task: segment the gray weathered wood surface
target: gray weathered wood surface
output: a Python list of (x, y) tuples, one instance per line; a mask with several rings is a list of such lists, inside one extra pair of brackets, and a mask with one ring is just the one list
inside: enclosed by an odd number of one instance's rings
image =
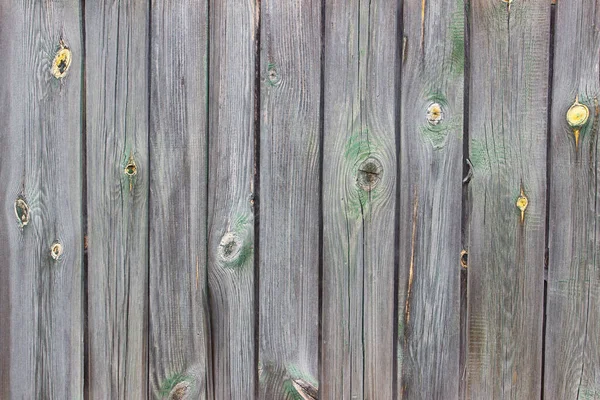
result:
[[(11, 2), (0, 5), (0, 46), (3, 56), (0, 61), (5, 75), (0, 86), (2, 132), (0, 136), (0, 202), (2, 209), (0, 216), (0, 340), (0, 398), (83, 398), (83, 311), (82, 284), (83, 249), (82, 222), (82, 129), (81, 125), (82, 67), (83, 58), (81, 12), (78, 1), (57, 1), (53, 2)], [(57, 79), (50, 71), (59, 48), (61, 39), (71, 52), (71, 63), (63, 78)], [(63, 247), (56, 260), (51, 255), (51, 247), (56, 243)], [(19, 220), (15, 208), (18, 198), (19, 202)]]
[(398, 391), (405, 399), (458, 399), (459, 367), (460, 277), (462, 174), (463, 150), (463, 90), (465, 57), (464, 46), (464, 5), (462, 1), (444, 0), (442, 1), (406, 2), (404, 8), (404, 60), (402, 67), (400, 125), (400, 198), (399, 251), (398, 358)]
[(87, 362), (89, 381), (86, 391), (90, 399), (116, 398), (139, 399), (147, 398), (147, 387), (148, 247), (147, 211), (148, 201), (148, 39), (149, 5), (142, 2), (134, 2), (128, 5), (109, 1), (97, 1), (86, 4), (85, 15), (86, 65), (85, 82), (87, 202), (87, 303), (88, 351)]
[(396, 184), (397, 178), (395, 117), (396, 105), (395, 79), (397, 24), (396, 3), (385, 1), (331, 1), (325, 3), (324, 69), (323, 194), (323, 268), (322, 360), (321, 395), (325, 399), (356, 398), (361, 399), (392, 398), (394, 383), (394, 322), (395, 234)]
[[(509, 398), (526, 399), (539, 398), (541, 390), (542, 338), (545, 239), (547, 114), (548, 96), (548, 64), (550, 21), (550, 2), (539, 0), (507, 3), (487, 0), (475, 0), (470, 3), (469, 144), (469, 158), (473, 166), (473, 177), (468, 185), (471, 195), (468, 249), (468, 318), (467, 399)], [(522, 189), (529, 202), (522, 222), (520, 210), (515, 206)]]
[[(12, 1), (0, 3), (0, 122), (0, 398), (102, 399), (107, 398), (310, 399), (455, 399), (459, 398), (592, 399), (600, 396), (600, 339), (597, 256), (599, 246), (597, 229), (600, 19), (597, 0), (550, 1), (456, 0), (316, 0), (288, 2), (269, 0)], [(577, 97), (591, 110), (577, 148), (564, 116)], [(51, 69), (62, 40), (73, 60), (62, 78), (53, 77)], [(522, 190), (528, 201), (523, 220), (516, 204)], [(61, 246), (55, 261), (50, 248)]]
[(311, 0), (303, 2), (283, 2), (276, 0), (264, 0), (260, 3), (260, 62), (259, 66), (260, 92), (259, 124), (260, 128), (259, 197), (259, 250), (258, 343), (259, 397), (264, 399), (297, 398), (299, 389), (294, 385), (299, 379), (318, 387), (319, 343), (319, 312), (318, 305), (319, 227), (320, 69), (321, 46), (320, 37), (321, 13), (320, 2)]
[(210, 72), (208, 172), (208, 279), (210, 296), (213, 358), (212, 371), (215, 398), (230, 399), (240, 399), (249, 398), (254, 394), (256, 374), (254, 340), (254, 223), (253, 212), (255, 75), (256, 5), (252, 0), (215, 0), (210, 3)]
[[(556, 7), (551, 131), (549, 209), (549, 250), (544, 399), (592, 399), (600, 397), (600, 319), (598, 241), (599, 236), (598, 219), (598, 128), (600, 85), (598, 74), (600, 43), (598, 1), (573, 1), (568, 3), (560, 1)], [(576, 152), (573, 130), (568, 126), (565, 116), (576, 97), (589, 108), (590, 116), (587, 125), (582, 129), (578, 147)]]

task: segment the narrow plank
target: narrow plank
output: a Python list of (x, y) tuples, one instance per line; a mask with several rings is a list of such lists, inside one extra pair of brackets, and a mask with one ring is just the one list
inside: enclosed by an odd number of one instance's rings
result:
[[(547, 115), (550, 2), (543, 0), (523, 2), (508, 2), (485, 0), (474, 0), (470, 3), (469, 156), (473, 166), (473, 177), (469, 185), (471, 202), (469, 233), (468, 298), (467, 398), (478, 399), (501, 398), (535, 399), (540, 397), (541, 383), (542, 335), (545, 235)], [(523, 220), (517, 203), (522, 191), (528, 201)]]
[(320, 143), (319, 126), (320, 104), (321, 5), (319, 1), (287, 2), (263, 0), (261, 4), (260, 89), (260, 167), (259, 272), (259, 399), (296, 398), (318, 387), (318, 321), (319, 209), (319, 159)]
[[(600, 33), (597, 28), (600, 24), (600, 2), (575, 0), (567, 3), (560, 0), (556, 5), (555, 42), (550, 148), (551, 159), (549, 201), (549, 248), (544, 399), (591, 399), (600, 397), (600, 295), (598, 250), (598, 240), (600, 236), (598, 203), (599, 195), (598, 136), (600, 83), (598, 79), (598, 53), (600, 49)], [(590, 115), (587, 123), (582, 129), (576, 151), (574, 133), (567, 123), (566, 114), (576, 97), (589, 108)]]
[[(0, 310), (0, 346), (3, 350), (0, 362), (0, 398), (53, 398), (62, 399), (83, 398), (83, 335), (82, 284), (83, 251), (82, 228), (81, 112), (82, 92), (81, 78), (82, 52), (79, 1), (50, 1), (4, 2), (0, 8), (0, 46), (3, 56), (0, 62), (6, 74), (0, 87), (2, 131), (0, 138), (0, 202), (2, 209), (0, 216), (0, 284), (2, 295)], [(60, 51), (63, 63), (57, 62), (56, 78), (52, 73), (53, 60)], [(61, 49), (60, 38), (68, 49)]]
[(380, 0), (364, 1), (331, 0), (325, 3), (324, 102), (323, 223), (322, 375), (321, 380), (321, 399), (391, 399), (394, 391), (394, 338), (395, 220), (397, 170), (395, 115), (396, 105), (395, 79), (397, 54), (397, 2)]
[(254, 162), (254, 123), (256, 12), (255, 0), (213, 0), (210, 4), (210, 67), (209, 103), (208, 210), (208, 279), (211, 306), (212, 368), (215, 399), (240, 399), (251, 398), (254, 394), (256, 373), (254, 339), (254, 220), (252, 202)]
[(206, 247), (207, 129), (207, 34), (208, 10), (206, 1), (173, 0), (151, 2), (150, 130), (149, 197), (149, 382), (151, 386), (149, 396), (154, 397), (174, 396), (194, 398), (211, 398), (211, 381), (208, 368), (210, 355), (208, 302), (206, 286)]
[(148, 209), (148, 45), (149, 5), (143, 2), (117, 3), (101, 0), (86, 3), (85, 15), (86, 49), (86, 134), (88, 238), (87, 242), (88, 278), (88, 395), (90, 399), (118, 398), (147, 399), (147, 296), (148, 240), (147, 225)]
[(399, 352), (398, 389), (402, 399), (458, 399), (460, 331), (460, 272), (463, 136), (463, 96), (465, 56), (464, 29), (464, 4), (462, 0), (444, 0), (421, 2), (405, 2), (403, 9), (404, 45), (401, 84), (400, 177), (399, 292), (398, 317), (399, 331), (398, 346)]

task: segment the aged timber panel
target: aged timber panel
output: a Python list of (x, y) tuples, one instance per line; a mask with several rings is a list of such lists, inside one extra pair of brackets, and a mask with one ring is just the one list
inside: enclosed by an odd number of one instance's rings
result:
[(0, 351), (0, 398), (55, 398), (60, 399), (83, 398), (83, 337), (82, 282), (83, 251), (82, 228), (82, 161), (81, 152), (82, 52), (80, 10), (78, 1), (24, 1), (20, 2), (3, 2), (0, 8), (0, 63), (5, 73), (0, 89), (0, 117), (2, 124), (0, 139), (0, 202), (2, 209), (0, 216)]
[(400, 397), (408, 399), (458, 399), (460, 330), (459, 323), (461, 220), (463, 137), (464, 29), (464, 5), (461, 0), (404, 2), (404, 58), (402, 67), (401, 102), (400, 184), (399, 289), (398, 319), (399, 327), (398, 348), (399, 354), (398, 381)]
[(259, 399), (295, 398), (318, 387), (318, 324), (319, 320), (318, 299), (319, 230), (320, 70), (321, 44), (320, 38), (321, 6), (320, 1), (284, 2), (273, 0), (262, 0), (261, 4), (260, 69), (260, 148), (259, 281)]
[(206, 1), (170, 0), (151, 2), (150, 154), (149, 243), (150, 320), (149, 325), (149, 363), (150, 397), (187, 394), (190, 398), (211, 398), (208, 298), (206, 287), (206, 252), (207, 124), (207, 32), (208, 10)]
[(396, 2), (380, 0), (366, 1), (331, 0), (325, 2), (324, 103), (323, 220), (323, 290), (321, 399), (391, 399), (394, 391), (394, 330), (395, 218), (397, 170), (395, 113), (396, 107), (395, 87), (398, 31)]
[(116, 3), (105, 1), (87, 2), (85, 11), (86, 69), (87, 209), (88, 221), (87, 235), (88, 311), (88, 391), (90, 399), (118, 398), (147, 399), (147, 304), (148, 294), (147, 265), (148, 131), (148, 44), (149, 4), (144, 2)]
[(210, 70), (208, 200), (208, 275), (211, 310), (212, 364), (211, 372), (213, 376), (215, 399), (242, 399), (254, 396), (256, 372), (254, 341), (254, 223), (252, 202), (254, 162), (254, 116), (255, 47), (256, 31), (255, 24), (256, 6), (254, 0), (215, 0), (210, 3)]
[(471, 203), (468, 248), (468, 318), (467, 397), (471, 399), (506, 398), (530, 399), (539, 398), (541, 390), (542, 331), (545, 233), (547, 117), (550, 2), (541, 0), (508, 2), (485, 0), (475, 0), (470, 3), (469, 157), (473, 167), (473, 178), (469, 184)]
[[(600, 298), (598, 244), (599, 193), (598, 136), (600, 83), (598, 74), (600, 45), (600, 2), (575, 0), (567, 2), (559, 1), (556, 7), (555, 34), (550, 157), (551, 162), (549, 200), (549, 249), (544, 399), (591, 399), (600, 397)], [(569, 125), (565, 116), (577, 98), (588, 108), (589, 116), (571, 114), (571, 123), (583, 125), (576, 145), (574, 131)], [(581, 105), (571, 111), (586, 110)]]

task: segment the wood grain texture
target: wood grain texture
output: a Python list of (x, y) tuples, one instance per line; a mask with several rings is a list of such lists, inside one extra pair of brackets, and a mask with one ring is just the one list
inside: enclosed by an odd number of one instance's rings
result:
[[(546, 182), (546, 165), (550, 3), (546, 1), (506, 2), (486, 0), (475, 0), (470, 3), (469, 156), (473, 166), (473, 177), (469, 185), (471, 203), (469, 232), (467, 398), (474, 399), (508, 398), (529, 399), (539, 398), (541, 391), (542, 330), (544, 275)], [(522, 188), (529, 202), (522, 223), (520, 210), (515, 206)]]
[(462, 195), (464, 54), (464, 3), (459, 0), (405, 2), (403, 12), (405, 45), (401, 88), (400, 199), (399, 271), (398, 338), (398, 393), (402, 399), (457, 399), (459, 378), (460, 304), (461, 203)]
[(94, 1), (86, 4), (85, 14), (86, 50), (86, 101), (88, 253), (88, 366), (89, 370), (88, 394), (90, 399), (118, 398), (147, 399), (147, 370), (148, 228), (148, 51), (149, 4), (143, 2), (117, 3), (110, 1)]
[(285, 2), (274, 0), (261, 0), (261, 31), (260, 62), (261, 93), (260, 124), (260, 234), (259, 333), (259, 399), (298, 398), (298, 390), (294, 386), (294, 380), (301, 379), (318, 387), (318, 324), (319, 320), (318, 299), (319, 233), (319, 158), (320, 140), (319, 129), (320, 107), (321, 5), (319, 1)]
[(395, 117), (396, 103), (395, 85), (397, 34), (397, 6), (395, 2), (379, 0), (365, 1), (350, 1), (332, 0), (325, 3), (324, 106), (323, 216), (323, 245), (322, 356), (321, 399), (391, 399), (394, 385), (394, 286), (395, 215), (397, 170)]
[(208, 10), (206, 1), (171, 0), (151, 2), (150, 160), (149, 243), (150, 320), (149, 325), (149, 363), (150, 397), (161, 397), (183, 391), (191, 398), (211, 398), (211, 381), (209, 377), (210, 340), (206, 273), (207, 103), (207, 32)]
[(215, 0), (210, 3), (210, 53), (209, 116), (208, 233), (208, 278), (211, 308), (212, 365), (211, 370), (214, 383), (214, 394), (216, 399), (240, 399), (251, 398), (254, 394), (256, 373), (254, 341), (255, 337), (254, 324), (254, 222), (252, 202), (254, 170), (255, 52), (257, 6), (254, 0)]
[[(567, 2), (558, 1), (556, 8), (555, 41), (551, 126), (549, 212), (549, 249), (544, 399), (592, 399), (600, 397), (600, 316), (598, 242), (600, 235), (598, 224), (599, 212), (598, 205), (599, 193), (598, 138), (600, 82), (598, 77), (600, 42), (600, 3), (596, 1), (576, 1)], [(566, 114), (576, 97), (589, 107), (590, 117), (582, 131), (576, 153), (573, 130), (567, 125)]]
[[(0, 8), (0, 47), (3, 55), (0, 62), (4, 76), (0, 89), (2, 129), (0, 135), (0, 203), (2, 207), (0, 214), (0, 284), (2, 295), (0, 310), (0, 398), (31, 398), (82, 399), (83, 395), (82, 230), (81, 110), (82, 94), (81, 76), (82, 54), (80, 10), (78, 1), (24, 2), (4, 2)], [(53, 60), (60, 47), (61, 37), (70, 49), (72, 62), (63, 79), (57, 79), (51, 73)], [(21, 198), (29, 207), (27, 223), (21, 228), (15, 212), (16, 198)], [(50, 248), (56, 241), (62, 246), (62, 253), (56, 260), (51, 257)]]

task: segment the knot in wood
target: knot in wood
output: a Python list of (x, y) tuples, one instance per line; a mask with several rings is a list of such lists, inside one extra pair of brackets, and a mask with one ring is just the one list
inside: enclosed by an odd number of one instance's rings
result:
[(570, 107), (567, 112), (566, 118), (569, 125), (573, 128), (580, 128), (585, 125), (589, 117), (589, 110), (587, 106), (583, 104), (579, 103), (578, 99), (577, 97), (575, 101)]
[(62, 39), (60, 40), (59, 49), (54, 58), (52, 65), (51, 72), (54, 77), (58, 79), (64, 78), (71, 64), (72, 57), (70, 49), (66, 45)]
[(268, 72), (268, 81), (269, 85), (274, 86), (278, 86), (280, 83), (281, 79), (278, 73), (276, 65), (273, 63), (269, 63), (267, 68)]
[(15, 202), (15, 214), (18, 220), (20, 227), (23, 227), (27, 225), (29, 221), (30, 211), (29, 207), (24, 198), (18, 197)]
[(58, 260), (62, 254), (63, 253), (63, 249), (62, 245), (58, 242), (54, 242), (51, 247), (50, 250), (50, 254), (51, 256), (54, 260)]
[(383, 171), (382, 164), (378, 159), (370, 157), (361, 163), (358, 170), (357, 179), (357, 183), (360, 188), (365, 191), (370, 191), (374, 189), (378, 184), (380, 182)]
[(188, 398), (190, 396), (187, 396), (191, 386), (189, 382), (187, 381), (182, 381), (175, 385), (169, 394), (168, 400), (183, 400)]
[(135, 162), (133, 158), (130, 158), (130, 159), (124, 170), (125, 174), (130, 177), (132, 177), (136, 175), (137, 173), (137, 167)]
[(467, 269), (468, 265), (468, 253), (467, 251), (463, 249), (460, 254), (460, 263), (462, 268)]
[(439, 124), (443, 119), (443, 110), (440, 104), (438, 103), (433, 103), (428, 106), (426, 117), (427, 115), (427, 120), (429, 124), (434, 126)]
[(220, 242), (219, 247), (218, 253), (220, 258), (226, 263), (230, 263), (238, 258), (241, 252), (242, 246), (242, 242), (236, 234), (232, 232), (227, 232), (222, 238)]

